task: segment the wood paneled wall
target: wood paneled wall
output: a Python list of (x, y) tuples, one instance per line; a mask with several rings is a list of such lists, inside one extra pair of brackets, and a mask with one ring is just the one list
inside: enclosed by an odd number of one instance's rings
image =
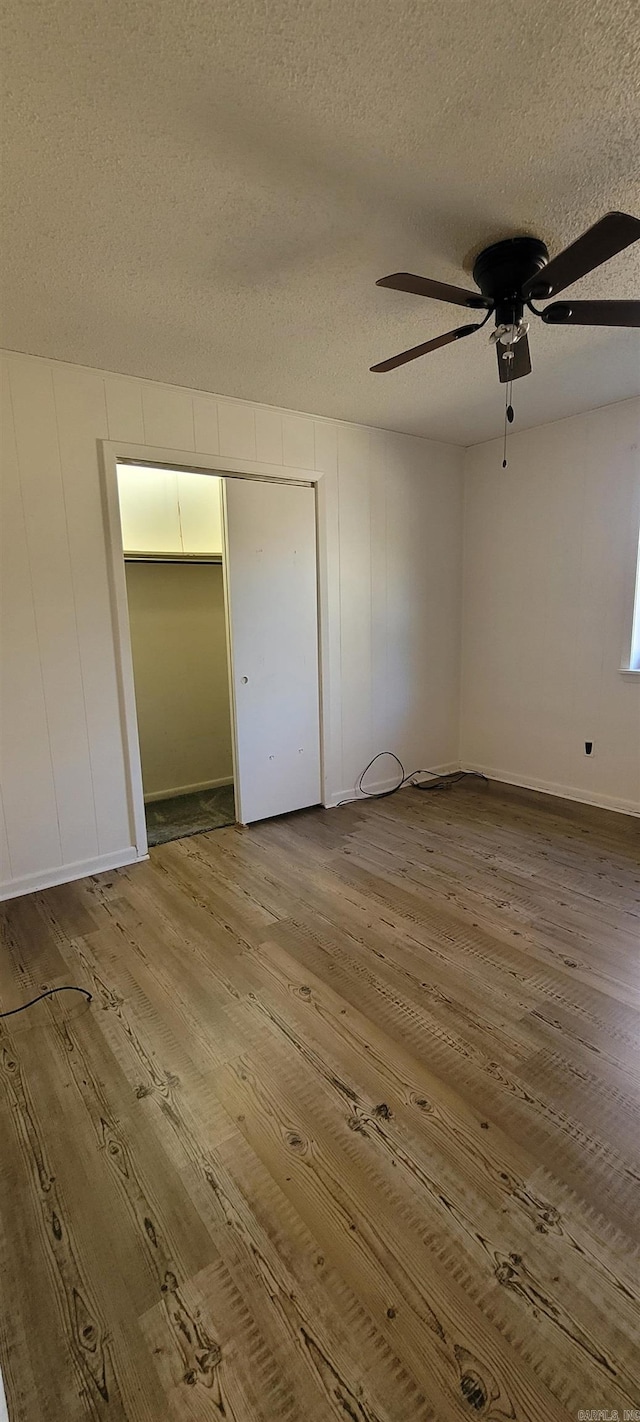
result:
[(409, 769), (457, 764), (463, 450), (411, 437), (316, 418), (7, 352), (2, 357), (3, 496), (2, 523), (2, 893), (6, 896), (128, 862), (135, 856), (126, 787), (123, 729), (119, 702), (97, 445), (103, 439), (226, 457), (237, 461), (322, 472), (325, 488), (321, 550), (328, 566), (326, 619), (331, 638), (325, 744), (329, 804), (349, 793), (360, 770), (378, 750), (396, 750)]
[[(461, 760), (464, 766), (482, 770), (494, 778), (636, 814), (640, 813), (640, 674), (620, 671), (629, 658), (640, 517), (640, 400), (628, 400), (542, 427), (510, 434), (509, 468), (504, 472), (499, 440), (466, 451), (466, 472)], [(593, 756), (585, 755), (585, 741), (593, 742)]]

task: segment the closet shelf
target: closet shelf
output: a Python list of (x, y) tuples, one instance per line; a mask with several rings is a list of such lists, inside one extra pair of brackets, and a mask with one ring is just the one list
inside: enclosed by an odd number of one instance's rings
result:
[(132, 551), (124, 552), (125, 562), (143, 562), (189, 564), (222, 564), (222, 553), (187, 553), (179, 552), (157, 553), (145, 551)]

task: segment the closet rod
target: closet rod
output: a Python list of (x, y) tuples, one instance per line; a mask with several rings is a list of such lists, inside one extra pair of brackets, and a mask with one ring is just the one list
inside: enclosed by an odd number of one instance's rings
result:
[(216, 554), (157, 554), (141, 552), (124, 552), (124, 562), (139, 562), (187, 565), (194, 564), (222, 564), (222, 554)]

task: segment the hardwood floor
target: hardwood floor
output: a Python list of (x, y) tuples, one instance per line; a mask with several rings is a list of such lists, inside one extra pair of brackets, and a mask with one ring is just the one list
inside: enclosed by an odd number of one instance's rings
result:
[(165, 845), (147, 863), (5, 904), (0, 969), (0, 1003), (6, 1010), (46, 987), (72, 981), (92, 989), (93, 1002), (66, 993), (0, 1023), (0, 1253), (2, 1304), (0, 1359), (12, 1422), (130, 1419), (134, 1422), (417, 1422), (428, 1418), (552, 1422), (588, 1409), (640, 1408), (640, 823), (629, 818), (476, 781), (428, 796), (411, 790), (375, 804), (301, 814), (245, 830), (235, 827)]

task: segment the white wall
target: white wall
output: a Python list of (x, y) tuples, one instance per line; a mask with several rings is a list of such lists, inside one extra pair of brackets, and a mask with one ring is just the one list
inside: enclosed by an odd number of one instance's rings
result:
[[(629, 653), (640, 506), (640, 401), (635, 399), (509, 437), (509, 466), (503, 471), (501, 442), (495, 441), (467, 450), (466, 461), (461, 763), (503, 779), (587, 801), (636, 811), (640, 810), (640, 676), (622, 675), (619, 668)], [(594, 741), (593, 759), (584, 755), (584, 741)]]
[(306, 416), (7, 352), (2, 361), (4, 507), (2, 522), (3, 629), (2, 819), (4, 895), (16, 893), (132, 860), (134, 856), (131, 808), (127, 798), (123, 729), (115, 658), (97, 442), (106, 439), (229, 458), (231, 469), (316, 470), (323, 474), (321, 549), (328, 571), (325, 617), (330, 651), (322, 672), (326, 691), (324, 726), (329, 802), (349, 793), (362, 766), (380, 749), (395, 749), (409, 769), (457, 764), (461, 571), (462, 451), (420, 439)]
[(155, 799), (233, 782), (231, 723), (222, 565), (209, 563), (157, 562), (151, 560), (127, 562), (126, 575), (137, 715), (145, 799)]

